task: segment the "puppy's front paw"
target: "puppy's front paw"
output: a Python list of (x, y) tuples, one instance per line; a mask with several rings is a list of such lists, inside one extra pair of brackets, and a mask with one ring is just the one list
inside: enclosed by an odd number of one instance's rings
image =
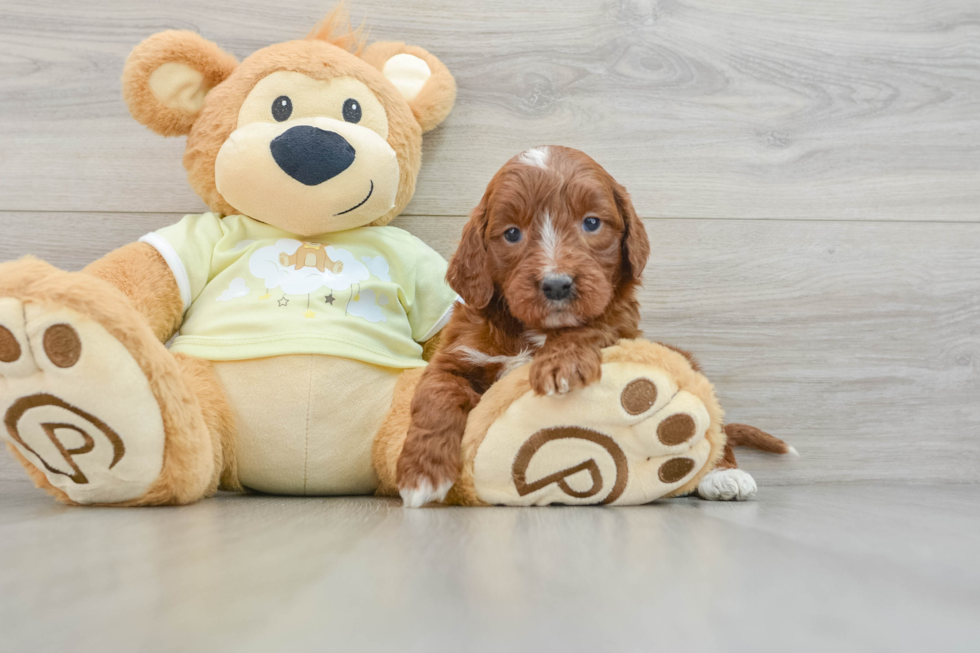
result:
[(434, 501), (442, 502), (458, 476), (458, 460), (453, 460), (451, 453), (436, 447), (427, 447), (418, 443), (428, 440), (423, 437), (412, 437), (411, 432), (398, 462), (397, 471), (397, 481), (400, 495), (406, 508), (417, 508)]
[(432, 502), (442, 502), (453, 485), (453, 481), (444, 481), (435, 486), (430, 479), (424, 478), (418, 480), (414, 487), (400, 487), (399, 492), (405, 508), (418, 508)]
[(601, 355), (599, 351), (586, 349), (551, 353), (540, 356), (532, 362), (529, 379), (532, 388), (537, 395), (564, 394), (599, 381), (601, 377)]

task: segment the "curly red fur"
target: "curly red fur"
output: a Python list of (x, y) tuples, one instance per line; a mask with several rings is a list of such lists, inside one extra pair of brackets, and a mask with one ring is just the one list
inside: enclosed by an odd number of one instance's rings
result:
[[(556, 146), (535, 149), (513, 158), (497, 172), (463, 231), (461, 243), (450, 264), (447, 279), (464, 300), (441, 335), (441, 345), (423, 375), (412, 401), (412, 423), (397, 467), (398, 488), (439, 487), (456, 480), (460, 464), (460, 444), (469, 412), (476, 406), (484, 392), (511, 367), (533, 357), (530, 380), (536, 394), (563, 393), (597, 381), (601, 375), (601, 350), (623, 338), (639, 338), (639, 308), (634, 294), (650, 251), (646, 232), (624, 188), (596, 162), (580, 151)], [(545, 296), (542, 283), (546, 275), (568, 275), (573, 285), (571, 296), (558, 302)], [(601, 224), (595, 232), (583, 228), (585, 218), (598, 218)], [(523, 238), (512, 243), (503, 235), (510, 229), (519, 229)]]

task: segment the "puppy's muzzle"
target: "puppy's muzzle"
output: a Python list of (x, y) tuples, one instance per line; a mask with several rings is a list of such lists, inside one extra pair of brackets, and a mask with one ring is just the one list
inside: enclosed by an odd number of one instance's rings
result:
[(573, 296), (575, 289), (574, 281), (570, 276), (561, 274), (549, 275), (541, 282), (541, 291), (547, 300), (557, 302), (567, 300)]
[(290, 128), (274, 139), (270, 145), (272, 155), (279, 167), (291, 177), (308, 186), (318, 185), (338, 175), (351, 166), (355, 160), (356, 152), (347, 140), (339, 134), (307, 125), (302, 125)]

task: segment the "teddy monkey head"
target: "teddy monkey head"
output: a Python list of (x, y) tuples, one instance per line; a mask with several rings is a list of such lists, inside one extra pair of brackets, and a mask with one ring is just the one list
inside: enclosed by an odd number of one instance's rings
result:
[(128, 58), (123, 73), (123, 94), (134, 118), (163, 136), (187, 135), (184, 163), (191, 185), (214, 211), (225, 214), (239, 213), (304, 237), (362, 226), (387, 224), (403, 210), (413, 195), (421, 160), (422, 134), (442, 123), (454, 104), (456, 89), (453, 77), (437, 58), (420, 48), (395, 42), (377, 42), (365, 48), (341, 11), (333, 13), (305, 39), (276, 44), (255, 52), (240, 63), (213, 43), (190, 31), (166, 31), (153, 35), (136, 47)]

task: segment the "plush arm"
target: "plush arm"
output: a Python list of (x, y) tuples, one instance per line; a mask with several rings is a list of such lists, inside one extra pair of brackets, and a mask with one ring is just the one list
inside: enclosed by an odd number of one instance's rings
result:
[(87, 266), (83, 271), (106, 281), (122, 291), (130, 300), (137, 311), (146, 318), (157, 337), (164, 343), (175, 334), (181, 323), (184, 309), (177, 282), (170, 268), (156, 249), (146, 243), (133, 243), (118, 249)]

